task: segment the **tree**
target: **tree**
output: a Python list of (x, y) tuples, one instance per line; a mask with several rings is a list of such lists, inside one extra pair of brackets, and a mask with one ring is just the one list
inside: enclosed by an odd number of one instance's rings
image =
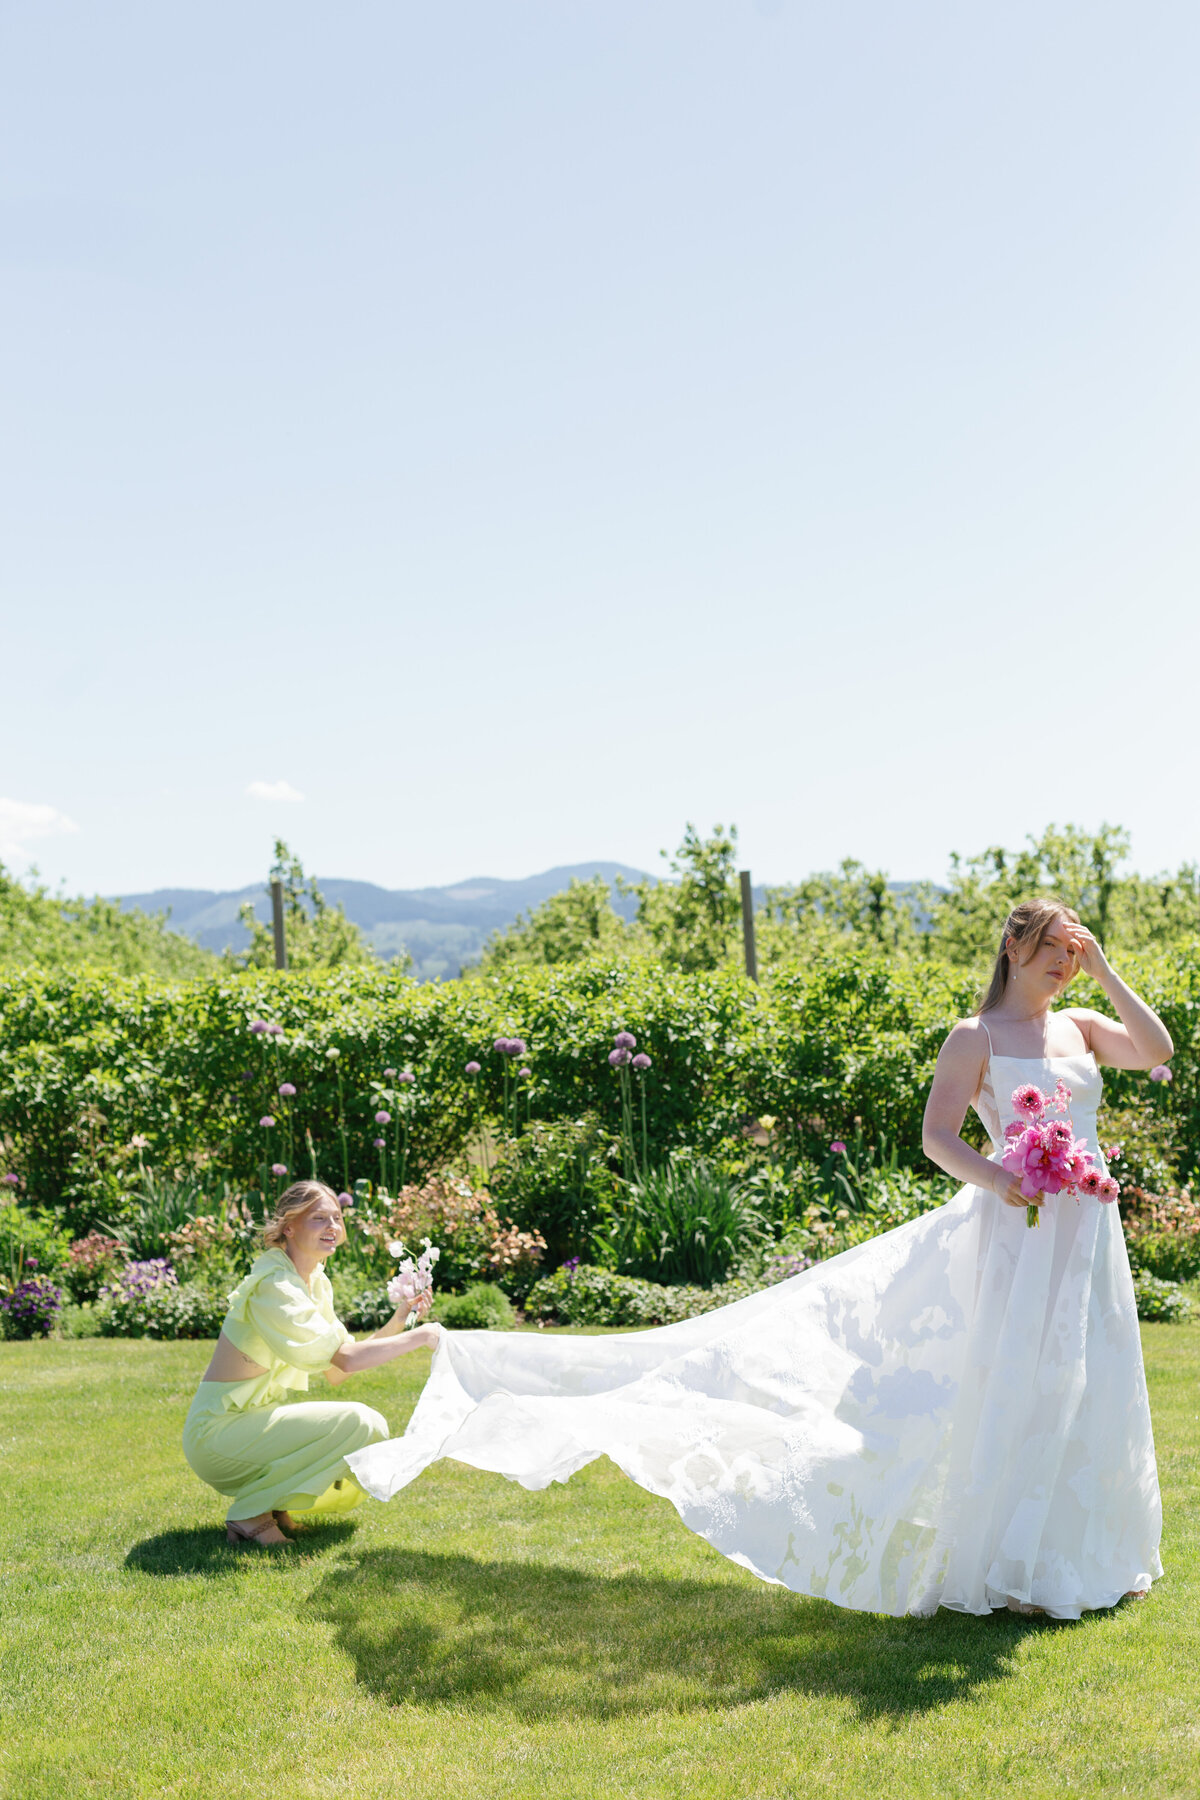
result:
[(648, 878), (632, 884), (617, 877), (620, 890), (638, 897), (637, 923), (648, 947), (670, 966), (689, 972), (716, 969), (736, 951), (741, 904), (736, 868), (737, 827), (716, 825), (710, 838), (702, 840), (691, 823), (687, 823), (682, 844), (668, 864), (676, 880), (656, 883)]
[(599, 874), (588, 881), (572, 878), (567, 889), (549, 897), (527, 915), (520, 914), (511, 925), (491, 934), (485, 947), (479, 967), (487, 972), (517, 964), (549, 965), (576, 961), (598, 950), (626, 954), (633, 934), (612, 906), (609, 883)]
[(110, 969), (123, 974), (152, 973), (172, 977), (192, 977), (217, 970), (219, 959), (170, 927), (167, 915), (123, 910), (115, 900), (51, 895), (32, 870), (27, 882), (10, 875), (0, 864), (0, 965), (58, 968), (86, 964)]
[[(312, 969), (370, 962), (373, 954), (359, 927), (347, 918), (341, 905), (331, 908), (319, 890), (315, 877), (306, 879), (300, 859), (293, 857), (284, 840), (276, 840), (271, 880), (279, 879), (283, 886), (285, 935), (289, 969)], [(251, 936), (248, 948), (231, 959), (238, 968), (272, 968), (274, 964), (274, 941), (272, 927), (258, 920), (252, 902), (243, 903), (238, 917)], [(270, 898), (270, 880), (265, 890)]]
[(1105, 824), (1093, 835), (1076, 826), (1048, 826), (1037, 840), (1030, 836), (1026, 848), (1012, 853), (997, 845), (967, 859), (953, 855), (950, 890), (938, 898), (933, 910), (933, 949), (950, 962), (967, 965), (978, 964), (997, 952), (1002, 925), (1013, 905), (1026, 898), (1050, 894), (1077, 911), (1083, 924), (1110, 948), (1119, 916), (1130, 916), (1127, 889), (1139, 879), (1122, 877), (1117, 873), (1129, 850), (1129, 836), (1123, 829)]
[(927, 920), (932, 893), (923, 883), (896, 891), (883, 871), (871, 871), (854, 859), (846, 858), (836, 873), (819, 873), (793, 886), (768, 889), (764, 916), (760, 929), (760, 950), (768, 963), (800, 948), (808, 950), (846, 948), (848, 944), (892, 953), (915, 953), (925, 945), (921, 924)]

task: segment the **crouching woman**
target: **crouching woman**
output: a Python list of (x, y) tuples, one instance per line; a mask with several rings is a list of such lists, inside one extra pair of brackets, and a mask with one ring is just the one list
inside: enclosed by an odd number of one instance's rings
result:
[(380, 1366), (412, 1350), (437, 1344), (438, 1326), (405, 1329), (410, 1311), (424, 1312), (429, 1300), (398, 1310), (383, 1328), (359, 1344), (336, 1317), (324, 1263), (345, 1239), (345, 1227), (336, 1194), (322, 1183), (296, 1182), (283, 1193), (264, 1231), (265, 1250), (233, 1293), (215, 1351), (190, 1408), (182, 1437), (185, 1456), (197, 1476), (231, 1501), (226, 1521), (229, 1542), (250, 1541), (265, 1545), (291, 1542), (279, 1527), (297, 1524), (290, 1514), (327, 1515), (351, 1509), (363, 1495), (344, 1462), (346, 1454), (389, 1437), (387, 1422), (376, 1410), (351, 1402), (285, 1402), (292, 1391), (307, 1391), (309, 1375), (323, 1373), (333, 1386), (355, 1373)]

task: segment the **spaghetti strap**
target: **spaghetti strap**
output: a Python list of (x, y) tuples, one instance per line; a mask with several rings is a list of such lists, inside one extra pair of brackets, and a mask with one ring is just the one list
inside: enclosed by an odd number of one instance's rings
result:
[(989, 1048), (989, 1060), (994, 1054), (990, 1032), (985, 1021), (981, 1016), (980, 1021), (987, 1037)]

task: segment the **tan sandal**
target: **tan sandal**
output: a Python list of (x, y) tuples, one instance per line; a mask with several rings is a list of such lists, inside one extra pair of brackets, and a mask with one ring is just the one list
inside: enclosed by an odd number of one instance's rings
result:
[(277, 1526), (282, 1530), (298, 1532), (306, 1531), (309, 1527), (306, 1521), (297, 1519), (286, 1510), (280, 1509), (274, 1511), (272, 1515)]
[(250, 1522), (227, 1520), (227, 1541), (231, 1544), (255, 1543), (264, 1546), (276, 1547), (282, 1545), (289, 1545), (292, 1541), (281, 1532), (273, 1516), (254, 1524)]

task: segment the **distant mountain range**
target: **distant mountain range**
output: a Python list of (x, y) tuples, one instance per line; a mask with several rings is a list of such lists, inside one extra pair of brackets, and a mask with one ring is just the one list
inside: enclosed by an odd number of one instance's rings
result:
[[(448, 979), (477, 959), (488, 936), (568, 886), (572, 878), (587, 880), (599, 874), (609, 882), (614, 907), (625, 918), (633, 917), (636, 904), (615, 890), (615, 878), (643, 879), (643, 872), (613, 861), (562, 866), (519, 880), (477, 877), (450, 886), (394, 891), (367, 882), (318, 878), (318, 887), (331, 906), (340, 904), (384, 960), (407, 950), (413, 959), (413, 973), (421, 980)], [(216, 952), (244, 949), (249, 935), (238, 919), (240, 906), (250, 900), (259, 919), (270, 922), (270, 903), (262, 883), (234, 891), (167, 889), (118, 897), (122, 909), (168, 914), (171, 928)]]

